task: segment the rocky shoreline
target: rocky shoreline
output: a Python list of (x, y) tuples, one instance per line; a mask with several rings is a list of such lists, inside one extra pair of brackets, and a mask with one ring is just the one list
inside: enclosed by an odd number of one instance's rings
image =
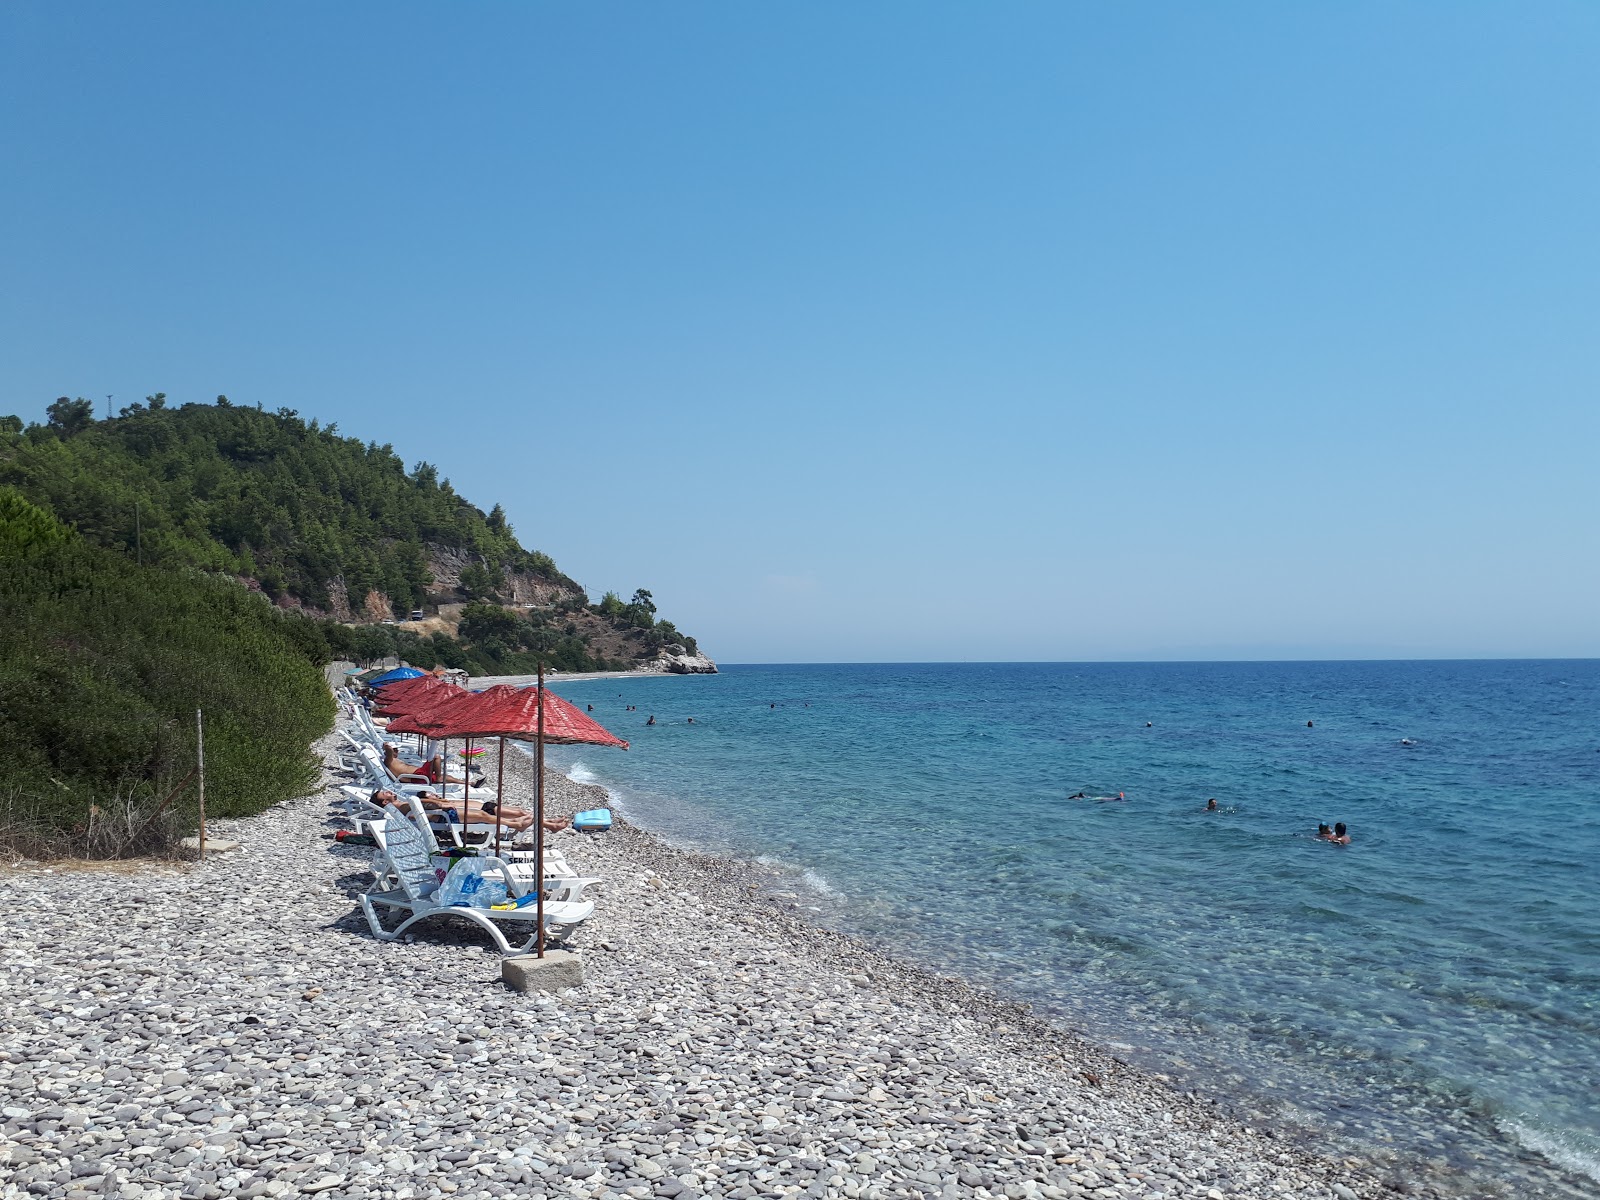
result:
[[(84, 1198), (315, 1196), (415, 1200), (439, 1197), (873, 1197), (1336, 1198), (1434, 1194), (1416, 1181), (1379, 1181), (1363, 1163), (1325, 1161), (1125, 1064), (1003, 1000), (920, 970), (812, 923), (775, 889), (770, 869), (681, 851), (622, 821), (605, 836), (556, 835), (582, 870), (605, 877), (597, 913), (575, 940), (585, 962), (586, 986), (554, 997), (510, 992), (498, 982), (499, 957), (463, 922), (431, 922), (409, 943), (373, 940), (353, 900), (367, 884), (368, 851), (333, 844), (332, 787), (245, 821), (216, 823), (244, 848), (194, 864), (113, 872), (17, 865), (0, 883), (9, 936), (0, 945), (0, 992), (8, 1017), (0, 1045), (0, 1195)], [(553, 812), (604, 804), (604, 791), (551, 773), (546, 782)], [(530, 795), (532, 762), (508, 750), (508, 792)]]

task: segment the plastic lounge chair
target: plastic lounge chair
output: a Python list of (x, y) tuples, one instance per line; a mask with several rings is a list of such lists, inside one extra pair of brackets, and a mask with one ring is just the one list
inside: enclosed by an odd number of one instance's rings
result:
[[(445, 815), (426, 809), (417, 798), (408, 798), (399, 805), (385, 808), (364, 801), (366, 812), (362, 819), (367, 832), (371, 832), (375, 814), (378, 821), (394, 816), (408, 817), (422, 838), (430, 859), (443, 851), (438, 836), (441, 826), (437, 821)], [(544, 861), (543, 882), (548, 900), (581, 901), (588, 886), (605, 882), (603, 878), (577, 875), (558, 850), (553, 854), (547, 853)], [(495, 860), (506, 865), (516, 886), (523, 894), (531, 890), (538, 875), (530, 853), (514, 861), (501, 856)], [(394, 886), (380, 870), (375, 869), (380, 890)], [(446, 831), (459, 827), (450, 825), (447, 818), (442, 827)]]
[[(537, 930), (515, 949), (500, 927), (505, 924), (533, 925), (538, 920), (532, 907), (498, 910), (439, 904), (432, 898), (440, 887), (424, 837), (414, 824), (400, 815), (372, 828), (388, 873), (397, 886), (389, 890), (364, 893), (359, 900), (374, 936), (385, 941), (399, 940), (410, 927), (430, 917), (451, 916), (470, 921), (486, 931), (504, 954), (521, 953), (532, 949), (537, 943)], [(547, 938), (562, 942), (595, 910), (592, 902), (545, 900), (544, 923)], [(408, 914), (394, 930), (385, 930), (377, 910), (380, 906)], [(508, 891), (514, 896), (527, 895), (502, 861), (490, 858), (484, 863), (504, 869)]]
[(370, 799), (371, 790), (363, 787), (345, 785), (340, 788), (344, 813), (355, 832), (366, 832), (364, 826), (386, 819), (388, 815), (382, 807), (373, 803)]
[(493, 793), (488, 789), (480, 787), (466, 788), (459, 784), (435, 785), (419, 775), (407, 774), (396, 776), (384, 764), (381, 752), (369, 746), (360, 750), (360, 759), (365, 765), (366, 775), (374, 787), (384, 787), (408, 794), (429, 791), (442, 795), (446, 799), (459, 799), (464, 796), (480, 801), (493, 799)]

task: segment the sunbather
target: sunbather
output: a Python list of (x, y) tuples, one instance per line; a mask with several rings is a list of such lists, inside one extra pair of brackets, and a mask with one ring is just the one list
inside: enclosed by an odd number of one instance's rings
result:
[[(416, 795), (425, 808), (431, 811), (456, 810), (463, 818), (465, 824), (495, 824), (498, 811), (498, 821), (502, 828), (514, 833), (532, 829), (535, 819), (534, 813), (507, 805), (498, 807), (495, 801), (480, 802), (475, 800), (447, 800), (433, 793), (421, 792)], [(374, 791), (370, 798), (372, 803), (381, 807), (396, 803), (398, 797), (392, 789), (381, 788)], [(551, 833), (571, 826), (571, 817), (561, 818), (546, 818), (543, 822), (544, 828)]]
[[(432, 783), (439, 783), (441, 774), (443, 774), (442, 755), (436, 756), (421, 764), (412, 764), (400, 757), (396, 746), (392, 743), (384, 743), (384, 766), (396, 777), (404, 775), (421, 775)], [(444, 780), (447, 784), (467, 784), (469, 780), (451, 775)], [(475, 785), (482, 782), (481, 777), (471, 782)]]

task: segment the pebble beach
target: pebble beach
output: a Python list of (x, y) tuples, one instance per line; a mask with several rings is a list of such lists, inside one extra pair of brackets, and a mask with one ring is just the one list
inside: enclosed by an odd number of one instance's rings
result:
[[(406, 943), (373, 939), (354, 899), (370, 885), (371, 849), (337, 845), (336, 775), (324, 790), (243, 821), (214, 823), (214, 836), (238, 839), (241, 849), (199, 862), (88, 866), (15, 864), (0, 883), (6, 934), (0, 946), (0, 1196), (133, 1199), (310, 1196), (413, 1200), (438, 1197), (938, 1197), (1347, 1200), (1393, 1194), (1436, 1195), (1431, 1184), (1357, 1160), (1325, 1158), (1271, 1130), (1248, 1128), (1206, 1098), (1181, 1092), (1001, 999), (903, 964), (880, 950), (815, 925), (762, 866), (684, 852), (622, 821), (606, 835), (557, 834), (554, 841), (583, 872), (604, 877), (596, 913), (572, 941), (584, 961), (585, 985), (554, 995), (512, 992), (499, 981), (500, 957), (466, 922), (425, 922)], [(546, 800), (556, 814), (605, 804), (605, 792), (550, 773)], [(507, 798), (531, 796), (531, 762), (507, 753)]]

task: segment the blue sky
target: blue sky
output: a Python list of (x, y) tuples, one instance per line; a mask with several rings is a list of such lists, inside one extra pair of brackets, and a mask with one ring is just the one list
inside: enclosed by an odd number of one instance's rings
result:
[(433, 463), (482, 508), (501, 501), (527, 544), (546, 550), (594, 592), (651, 587), (663, 611), (725, 661), (1580, 655), (1600, 654), (1600, 90), (1600, 7), (1548, 4), (235, 5), (8, 4), (0, 8), (0, 225), (0, 409), (37, 419), (57, 394), (288, 405)]

